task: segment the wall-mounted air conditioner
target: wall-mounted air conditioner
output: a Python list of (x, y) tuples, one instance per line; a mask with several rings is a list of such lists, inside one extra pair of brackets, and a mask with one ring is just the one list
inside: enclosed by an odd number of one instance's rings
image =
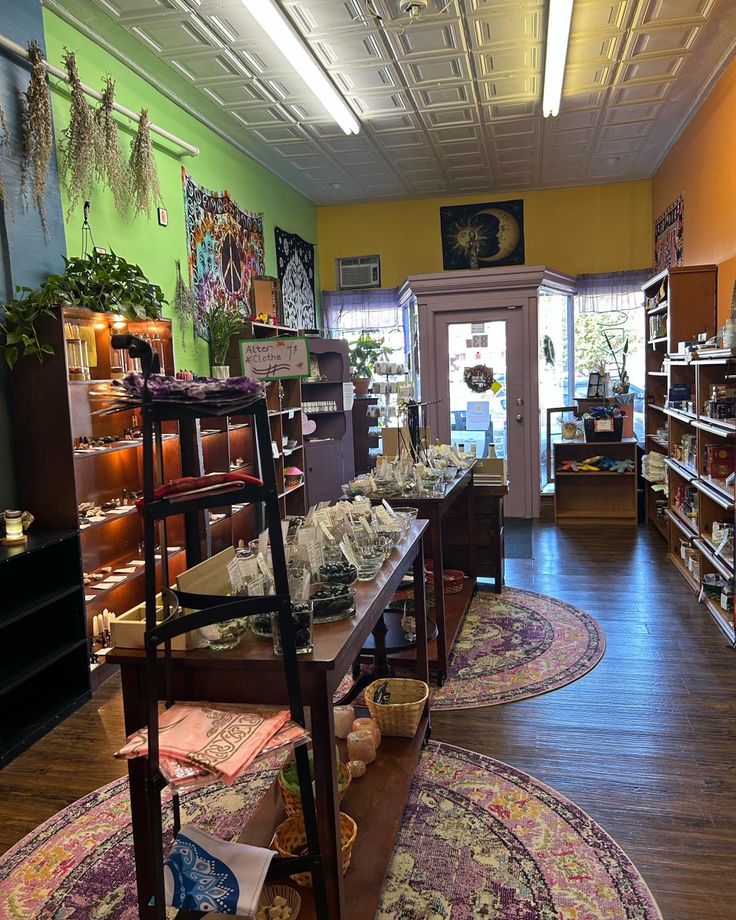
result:
[(338, 274), (338, 286), (340, 290), (345, 290), (380, 287), (380, 258), (377, 254), (368, 256), (340, 258), (337, 260)]

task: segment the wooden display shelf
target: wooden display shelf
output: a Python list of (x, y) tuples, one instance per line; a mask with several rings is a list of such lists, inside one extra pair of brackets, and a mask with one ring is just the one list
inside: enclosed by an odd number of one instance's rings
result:
[(699, 591), (700, 587), (700, 583), (694, 577), (690, 571), (684, 564), (678, 555), (671, 553), (669, 557), (675, 566), (675, 567), (686, 580), (693, 590)]
[[(637, 481), (637, 442), (634, 438), (619, 441), (555, 442), (553, 459), (556, 485), (554, 500), (555, 522), (560, 525), (589, 525), (597, 521), (610, 526), (636, 526), (638, 518)], [(564, 461), (581, 461), (590, 455), (600, 455), (617, 460), (632, 460), (634, 465), (634, 472), (618, 473), (610, 471), (557, 471)], [(596, 478), (603, 480), (606, 485), (596, 483)]]
[(667, 467), (689, 483), (698, 477), (697, 471), (690, 467), (671, 457), (666, 457), (664, 462)]
[(632, 471), (620, 473), (612, 471), (606, 471), (602, 470), (594, 471), (589, 471), (582, 470), (578, 471), (555, 471), (555, 478), (567, 476), (575, 477), (584, 476), (594, 476), (599, 477), (614, 476), (618, 477), (633, 476), (637, 474)]
[(721, 605), (709, 597), (705, 596), (703, 602), (716, 623), (726, 636), (732, 645), (736, 643), (736, 630), (734, 626), (733, 614), (721, 607)]
[[(357, 834), (350, 865), (343, 879), (345, 902), (349, 907), (349, 920), (373, 920), (380, 901), (382, 882), (390, 863), (404, 808), (429, 726), (429, 717), (426, 710), (412, 739), (383, 736), (374, 762), (369, 765), (365, 775), (351, 784), (341, 804), (341, 809), (357, 823)], [(238, 841), (256, 846), (268, 847), (278, 824), (286, 818), (276, 782), (263, 798)], [(302, 902), (299, 920), (313, 920), (316, 916), (312, 889), (299, 886), (287, 878), (282, 881), (299, 891)], [(347, 760), (345, 741), (338, 741), (343, 762)]]
[(689, 538), (693, 538), (697, 536), (697, 531), (692, 521), (686, 517), (674, 507), (669, 507), (666, 512), (669, 518), (684, 535)]

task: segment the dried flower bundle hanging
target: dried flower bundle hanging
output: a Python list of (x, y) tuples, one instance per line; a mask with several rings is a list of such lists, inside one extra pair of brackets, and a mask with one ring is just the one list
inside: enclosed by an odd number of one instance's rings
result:
[(68, 218), (79, 202), (90, 196), (93, 182), (97, 128), (93, 111), (82, 86), (74, 53), (66, 50), (63, 59), (63, 64), (67, 74), (71, 91), (70, 120), (60, 139), (61, 171), (66, 183), (69, 199)]
[(130, 185), (116, 121), (113, 116), (114, 106), (115, 83), (108, 75), (106, 79), (101, 102), (95, 113), (96, 132), (95, 137), (95, 172), (97, 180), (111, 190), (116, 208), (123, 217), (128, 214), (129, 195)]
[(45, 198), (53, 147), (53, 135), (50, 97), (45, 66), (41, 49), (38, 43), (34, 40), (27, 46), (32, 67), (30, 82), (26, 92), (23, 119), (23, 154), (21, 166), (22, 185), (26, 198), (30, 195), (33, 205), (39, 214), (46, 238), (50, 240), (46, 215)]
[(150, 122), (148, 118), (148, 112), (145, 108), (141, 110), (138, 130), (131, 144), (131, 151), (129, 163), (132, 202), (135, 215), (142, 213), (150, 214), (151, 210), (156, 207), (161, 198), (161, 194), (150, 135)]
[[(4, 149), (10, 155), (12, 151), (10, 135), (6, 115), (1, 106), (0, 108), (0, 151)], [(2, 202), (12, 216), (12, 212), (7, 201), (2, 173), (0, 170), (0, 202)]]
[(180, 259), (175, 262), (177, 274), (175, 292), (173, 304), (175, 314), (178, 318), (180, 330), (182, 334), (182, 347), (185, 348), (185, 333), (188, 324), (192, 324), (192, 334), (194, 339), (194, 322), (197, 311), (196, 299), (192, 291), (187, 285), (182, 275)]

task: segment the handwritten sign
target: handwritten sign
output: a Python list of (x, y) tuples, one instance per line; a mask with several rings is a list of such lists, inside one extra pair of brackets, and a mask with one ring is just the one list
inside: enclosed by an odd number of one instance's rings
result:
[(287, 338), (243, 339), (239, 341), (243, 373), (245, 375), (264, 380), (275, 380), (308, 377), (310, 372), (309, 350), (307, 337), (289, 337)]

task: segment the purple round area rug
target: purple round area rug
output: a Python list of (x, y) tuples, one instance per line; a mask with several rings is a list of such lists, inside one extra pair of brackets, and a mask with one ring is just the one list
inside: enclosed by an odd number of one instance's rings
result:
[[(603, 629), (590, 615), (571, 605), (551, 597), (515, 588), (504, 587), (501, 595), (485, 590), (478, 591), (469, 608), (452, 651), (445, 686), (431, 688), (431, 709), (436, 710), (456, 710), (508, 703), (557, 689), (580, 678), (598, 664), (604, 654), (606, 645)], [(348, 674), (336, 694), (337, 700), (346, 693), (353, 681)]]
[[(527, 774), (485, 756), (431, 741), (421, 758), (382, 893), (377, 920), (549, 920), (661, 920), (661, 914), (642, 877), (622, 850), (599, 825), (571, 802)], [(137, 918), (127, 780), (123, 778), (100, 789), (63, 810), (17, 844), (0, 862), (0, 899), (3, 920), (133, 920)], [(182, 798), (186, 820), (225, 839), (234, 838), (274, 778), (274, 769), (265, 767), (245, 782), (230, 788), (215, 786)]]

